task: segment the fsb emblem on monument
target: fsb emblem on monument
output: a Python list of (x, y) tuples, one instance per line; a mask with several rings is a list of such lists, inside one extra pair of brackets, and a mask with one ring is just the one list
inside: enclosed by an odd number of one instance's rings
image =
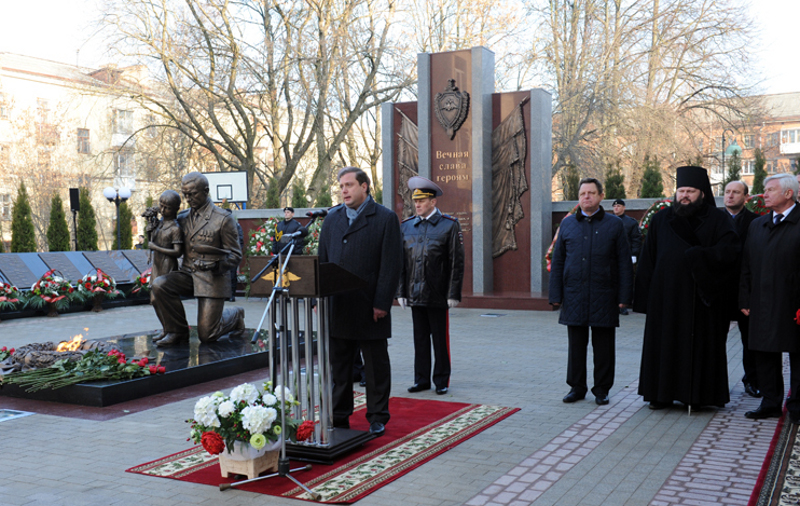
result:
[(434, 100), (434, 107), (437, 118), (444, 129), (445, 129), (451, 140), (454, 139), (456, 131), (462, 126), (467, 117), (469, 108), (469, 94), (464, 91), (460, 91), (455, 85), (455, 79), (449, 79), (447, 89), (443, 92), (437, 93)]

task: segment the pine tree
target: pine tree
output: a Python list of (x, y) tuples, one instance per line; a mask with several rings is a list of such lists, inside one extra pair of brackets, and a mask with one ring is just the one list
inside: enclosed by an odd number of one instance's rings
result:
[(332, 201), (331, 190), (330, 186), (324, 186), (321, 190), (318, 195), (315, 203), (315, 207), (319, 207), (328, 208), (333, 205)]
[(578, 200), (579, 192), (579, 186), (580, 178), (576, 165), (571, 164), (566, 167), (566, 178), (564, 192), (565, 196), (565, 200)]
[(11, 252), (36, 252), (37, 250), (35, 231), (32, 219), (32, 213), (26, 188), (23, 182), (21, 182), (15, 201), (13, 202)]
[(608, 199), (622, 199), (626, 198), (626, 193), (624, 185), (624, 175), (622, 174), (618, 162), (616, 168), (615, 168), (609, 163), (605, 177), (605, 197)]
[(382, 205), (383, 205), (383, 187), (376, 182), (373, 182), (373, 199), (378, 203)]
[(754, 167), (754, 172), (753, 187), (750, 194), (762, 194), (764, 191), (764, 181), (767, 176), (767, 173), (765, 169), (766, 160), (760, 148), (757, 148), (754, 153), (755, 158)]
[(98, 251), (98, 237), (96, 227), (96, 219), (94, 210), (89, 196), (89, 192), (87, 188), (80, 188), (80, 208), (78, 220), (77, 241), (78, 251)]
[(302, 182), (296, 180), (292, 187), (291, 206), (296, 209), (300, 208), (304, 208), (308, 206), (308, 203), (306, 199), (306, 193), (304, 188)]
[(655, 157), (652, 161), (646, 154), (644, 161), (644, 172), (642, 178), (642, 184), (640, 194), (640, 198), (663, 198), (664, 190), (659, 161)]
[(4, 243), (3, 238), (3, 232), (2, 221), (0, 221), (0, 253), (4, 253), (5, 251)]
[(119, 234), (121, 241), (121, 248), (117, 243), (117, 239), (116, 228), (112, 247), (113, 250), (125, 249), (127, 250), (132, 249), (132, 227), (131, 223), (133, 216), (127, 202), (122, 202), (119, 207)]
[(277, 209), (281, 208), (280, 201), (280, 194), (279, 194), (277, 181), (273, 178), (270, 178), (265, 200), (264, 207), (268, 209)]
[(70, 251), (70, 234), (67, 222), (62, 198), (55, 192), (51, 201), (50, 219), (47, 231), (47, 236), (49, 251), (53, 252), (58, 251)]
[(741, 160), (738, 152), (734, 152), (731, 157), (728, 163), (728, 173), (726, 177), (723, 181), (722, 187), (724, 188), (729, 183), (733, 181), (740, 181), (741, 165)]

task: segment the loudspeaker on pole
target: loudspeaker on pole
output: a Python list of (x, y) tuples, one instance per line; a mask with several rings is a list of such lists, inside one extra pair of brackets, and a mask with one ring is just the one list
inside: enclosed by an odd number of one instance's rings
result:
[(70, 205), (71, 211), (76, 212), (80, 211), (79, 188), (69, 188), (70, 198)]

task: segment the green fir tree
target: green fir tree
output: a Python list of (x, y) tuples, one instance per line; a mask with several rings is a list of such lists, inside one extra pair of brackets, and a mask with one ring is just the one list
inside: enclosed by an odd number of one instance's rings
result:
[(89, 192), (87, 188), (80, 188), (80, 209), (78, 219), (77, 242), (78, 251), (98, 251), (98, 236), (96, 228), (96, 219), (94, 210), (89, 196)]
[(0, 253), (4, 253), (5, 249), (3, 237), (3, 231), (2, 220), (0, 220)]
[(382, 184), (377, 184), (379, 183), (373, 180), (372, 191), (374, 200), (379, 204), (383, 205), (383, 189)]
[(270, 178), (265, 200), (264, 205), (265, 209), (277, 209), (281, 208), (280, 201), (280, 194), (278, 191), (278, 187), (277, 182), (274, 178)]
[(296, 209), (305, 208), (309, 205), (306, 199), (306, 192), (301, 181), (296, 180), (292, 187), (291, 206)]
[(565, 181), (564, 190), (565, 200), (578, 200), (579, 192), (579, 186), (580, 178), (577, 167), (570, 163), (565, 170)]
[(734, 152), (730, 158), (728, 162), (728, 169), (726, 177), (724, 178), (722, 187), (724, 188), (729, 183), (733, 181), (739, 181), (741, 173), (741, 160), (740, 156), (738, 152)]
[(754, 173), (753, 186), (751, 190), (751, 194), (762, 194), (764, 191), (764, 181), (767, 176), (767, 173), (765, 169), (766, 163), (766, 159), (760, 148), (756, 148), (754, 155), (755, 159), (754, 164)]
[(330, 186), (326, 186), (321, 189), (318, 195), (315, 203), (315, 207), (328, 208), (333, 205), (332, 201), (331, 190)]
[(646, 154), (644, 161), (644, 170), (642, 178), (642, 184), (640, 194), (640, 198), (663, 198), (664, 194), (663, 182), (659, 163), (656, 157), (651, 160)]
[(622, 173), (618, 162), (615, 168), (610, 164), (608, 165), (605, 177), (605, 197), (608, 199), (622, 199), (626, 198), (626, 193), (624, 185), (624, 176)]
[(54, 192), (51, 202), (50, 220), (47, 231), (48, 248), (50, 252), (63, 251), (70, 251), (70, 234), (64, 210), (64, 205), (60, 196)]
[(119, 207), (119, 236), (121, 240), (121, 248), (117, 242), (117, 229), (114, 230), (115, 233), (112, 245), (112, 250), (116, 250), (123, 249), (127, 250), (132, 249), (132, 224), (131, 224), (133, 217), (127, 202), (122, 202)]
[(32, 213), (26, 188), (23, 182), (21, 182), (18, 191), (17, 196), (13, 203), (12, 222), (12, 226), (11, 252), (36, 252), (37, 248), (34, 225), (32, 219)]

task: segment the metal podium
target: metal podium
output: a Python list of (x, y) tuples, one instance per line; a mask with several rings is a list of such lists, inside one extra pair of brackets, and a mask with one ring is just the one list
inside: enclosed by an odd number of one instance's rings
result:
[[(262, 324), (268, 315), (268, 323), (265, 327), (272, 385), (282, 384), (281, 378), (289, 378), (286, 382), (300, 404), (295, 408), (294, 417), (316, 422), (313, 440), (286, 444), (286, 454), (293, 459), (330, 464), (340, 456), (356, 448), (374, 437), (367, 431), (337, 428), (332, 427), (332, 384), (328, 345), (329, 339), (329, 296), (365, 287), (366, 281), (333, 263), (320, 263), (317, 256), (289, 256), (287, 261), (282, 257), (265, 270), (269, 257), (250, 257), (250, 272), (263, 272), (251, 285), (250, 296), (271, 296)], [(280, 348), (286, 346), (286, 363), (280, 361)], [(282, 278), (281, 287), (275, 289), (275, 281)]]

